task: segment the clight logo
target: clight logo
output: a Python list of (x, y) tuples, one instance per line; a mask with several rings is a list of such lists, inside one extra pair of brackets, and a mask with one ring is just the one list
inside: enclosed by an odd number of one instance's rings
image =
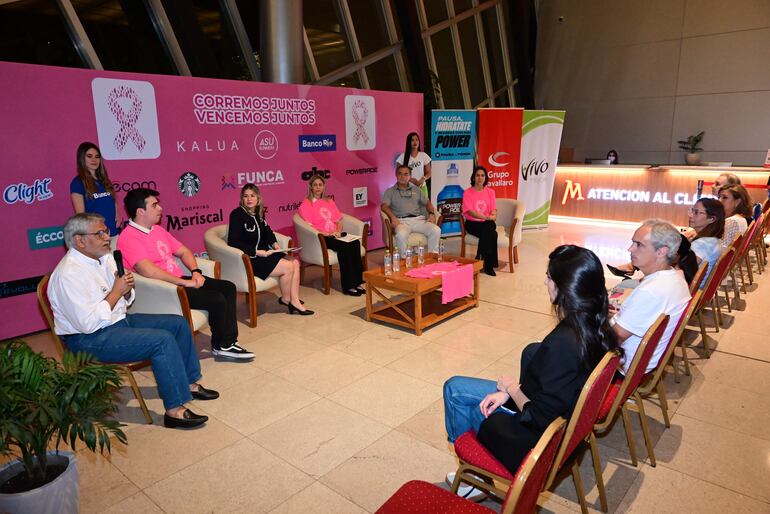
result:
[(151, 83), (144, 81), (121, 80), (102, 78), (95, 78), (92, 82), (92, 92), (99, 144), (103, 158), (113, 160), (154, 159), (160, 156), (160, 147), (157, 110), (154, 89)]
[(345, 101), (346, 146), (348, 150), (367, 150), (376, 148), (376, 114), (374, 97), (361, 95), (346, 95)]
[(42, 201), (47, 200), (53, 197), (53, 193), (49, 188), (52, 178), (46, 178), (44, 179), (36, 179), (31, 186), (21, 182), (8, 185), (3, 192), (3, 200), (10, 205), (20, 202), (31, 204), (36, 201)]

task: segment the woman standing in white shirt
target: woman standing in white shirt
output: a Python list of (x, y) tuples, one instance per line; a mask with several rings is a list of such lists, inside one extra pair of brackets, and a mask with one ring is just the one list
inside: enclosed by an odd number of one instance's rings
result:
[(431, 159), (429, 155), (421, 151), (421, 144), (419, 135), (415, 132), (412, 132), (407, 135), (405, 146), (405, 151), (397, 159), (397, 164), (404, 164), (404, 156), (409, 154), (407, 165), (412, 171), (410, 182), (419, 187), (430, 199), (430, 195), (425, 181), (431, 178)]

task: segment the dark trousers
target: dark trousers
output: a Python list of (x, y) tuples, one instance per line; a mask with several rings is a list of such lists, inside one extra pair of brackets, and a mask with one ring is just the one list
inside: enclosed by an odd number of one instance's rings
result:
[(485, 269), (491, 269), (498, 266), (497, 242), (498, 235), (495, 222), (490, 220), (480, 221), (465, 220), (465, 231), (479, 239), (478, 248), (478, 253), (483, 259)]
[(363, 269), (360, 251), (361, 250), (360, 241), (356, 240), (349, 242), (341, 241), (334, 237), (330, 236), (325, 236), (327, 248), (336, 252), (339, 264), (341, 280), (341, 287), (343, 291), (349, 290), (358, 286), (363, 282), (362, 275)]
[(205, 277), (205, 283), (199, 288), (185, 288), (191, 309), (207, 310), (212, 334), (211, 342), (212, 348), (216, 349), (230, 346), (237, 341), (238, 335), (236, 312), (236, 289), (233, 283), (228, 281)]

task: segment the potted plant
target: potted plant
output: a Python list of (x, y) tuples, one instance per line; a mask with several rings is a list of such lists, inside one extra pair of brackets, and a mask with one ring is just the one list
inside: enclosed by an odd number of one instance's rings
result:
[(679, 140), (678, 143), (680, 150), (687, 152), (685, 158), (687, 165), (698, 165), (700, 162), (700, 156), (698, 152), (703, 151), (699, 146), (703, 139), (704, 135), (704, 131), (702, 131), (697, 134), (689, 136), (686, 140)]
[(114, 435), (122, 444), (127, 442), (120, 423), (109, 416), (116, 410), (114, 392), (121, 386), (121, 378), (115, 366), (101, 364), (88, 354), (64, 352), (62, 363), (33, 351), (22, 341), (16, 340), (0, 347), (0, 455), (18, 457), (0, 468), (0, 512), (70, 512), (77, 513), (79, 509), (79, 481), (73, 453), (58, 451), (62, 439), (74, 450), (77, 440), (81, 441), (92, 451), (110, 451), (110, 436)]

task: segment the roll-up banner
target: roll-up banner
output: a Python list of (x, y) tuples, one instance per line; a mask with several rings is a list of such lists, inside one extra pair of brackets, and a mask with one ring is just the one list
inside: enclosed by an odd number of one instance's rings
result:
[(526, 208), (523, 226), (532, 228), (547, 226), (560, 142), (565, 116), (565, 111), (524, 111), (523, 119), (521, 145), (520, 172), (518, 178), (518, 194), (517, 198), (524, 201)]
[(518, 108), (484, 108), (478, 110), (478, 125), (479, 136), (478, 163), (487, 169), (489, 177), (488, 185), (495, 190), (496, 198), (518, 198), (518, 168), (520, 160), (522, 125), (524, 109)]
[(431, 170), (431, 200), (443, 217), (442, 230), (443, 236), (460, 234), (462, 218), (462, 204), (463, 190), (469, 186), (474, 164), (476, 110), (433, 110), (432, 115), (432, 129), (431, 140), (433, 144)]

